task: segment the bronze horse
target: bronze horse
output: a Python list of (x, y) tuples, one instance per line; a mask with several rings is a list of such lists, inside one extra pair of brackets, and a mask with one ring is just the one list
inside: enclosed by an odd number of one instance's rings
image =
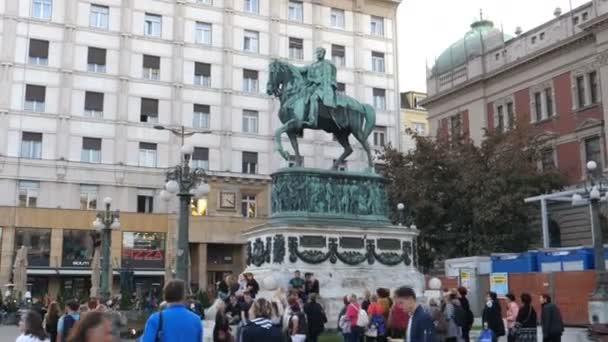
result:
[[(333, 109), (327, 107), (319, 102), (318, 122), (316, 127), (311, 127), (297, 112), (308, 113), (308, 100), (311, 90), (301, 73), (293, 66), (288, 63), (277, 60), (273, 60), (270, 64), (269, 69), (270, 73), (267, 85), (267, 93), (279, 98), (281, 104), (278, 115), (280, 120), (283, 125), (275, 131), (275, 149), (285, 160), (289, 160), (290, 154), (284, 150), (281, 140), (281, 134), (286, 133), (289, 138), (295, 154), (295, 162), (297, 166), (302, 166), (302, 158), (299, 152), (297, 137), (304, 129), (323, 130), (333, 135), (345, 150), (334, 163), (332, 169), (336, 169), (353, 151), (348, 138), (352, 134), (365, 150), (368, 160), (368, 171), (373, 172), (373, 160), (370, 147), (367, 140), (375, 126), (376, 116), (374, 108), (367, 104), (362, 104), (353, 98), (342, 94), (336, 94), (337, 107)], [(293, 109), (297, 108), (304, 109), (299, 111)]]

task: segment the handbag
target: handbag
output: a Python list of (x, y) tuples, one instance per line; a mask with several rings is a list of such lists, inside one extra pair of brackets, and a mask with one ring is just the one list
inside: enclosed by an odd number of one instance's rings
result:
[[(523, 323), (521, 322), (515, 322), (514, 327), (509, 330), (509, 334), (512, 336), (517, 338), (522, 332)], [(523, 322), (527, 323), (529, 321), (531, 314), (532, 310), (532, 306), (530, 306), (528, 315), (525, 321)]]

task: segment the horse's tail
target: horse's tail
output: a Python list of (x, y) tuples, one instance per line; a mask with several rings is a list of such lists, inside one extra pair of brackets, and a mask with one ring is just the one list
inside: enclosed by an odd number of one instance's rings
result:
[(369, 137), (375, 127), (376, 123), (376, 114), (375, 110), (371, 105), (367, 104), (363, 104), (364, 112), (364, 117), (365, 121), (363, 124), (362, 131), (364, 135), (363, 138), (366, 139)]

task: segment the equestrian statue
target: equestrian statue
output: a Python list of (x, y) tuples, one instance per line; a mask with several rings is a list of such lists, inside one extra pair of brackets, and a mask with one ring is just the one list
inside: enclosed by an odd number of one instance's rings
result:
[(373, 172), (373, 161), (369, 144), (367, 140), (375, 126), (376, 116), (374, 108), (367, 104), (363, 104), (351, 97), (336, 92), (337, 85), (336, 78), (336, 67), (329, 61), (325, 59), (326, 52), (324, 48), (318, 48), (315, 53), (317, 61), (301, 68), (276, 59), (271, 62), (269, 68), (269, 79), (267, 85), (267, 94), (279, 98), (280, 104), (278, 115), (282, 125), (275, 132), (275, 148), (285, 160), (290, 160), (290, 155), (284, 149), (280, 140), (283, 133), (287, 133), (295, 154), (295, 165), (302, 166), (302, 158), (299, 152), (297, 137), (302, 134), (304, 129), (321, 130), (331, 133), (345, 150), (335, 161), (332, 168), (337, 169), (353, 151), (349, 143), (349, 137), (351, 133), (361, 145), (367, 154), (369, 171)]

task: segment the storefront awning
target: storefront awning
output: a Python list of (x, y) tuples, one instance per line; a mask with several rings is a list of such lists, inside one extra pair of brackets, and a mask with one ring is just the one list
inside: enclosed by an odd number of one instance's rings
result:
[[(38, 268), (36, 269), (28, 269), (27, 272), (28, 275), (71, 275), (75, 276), (80, 275), (91, 275), (91, 269), (68, 269), (62, 268), (58, 269), (52, 268)], [(165, 272), (164, 270), (134, 270), (134, 275), (139, 276), (164, 276)], [(115, 275), (121, 275), (118, 271), (114, 270), (113, 273)]]

